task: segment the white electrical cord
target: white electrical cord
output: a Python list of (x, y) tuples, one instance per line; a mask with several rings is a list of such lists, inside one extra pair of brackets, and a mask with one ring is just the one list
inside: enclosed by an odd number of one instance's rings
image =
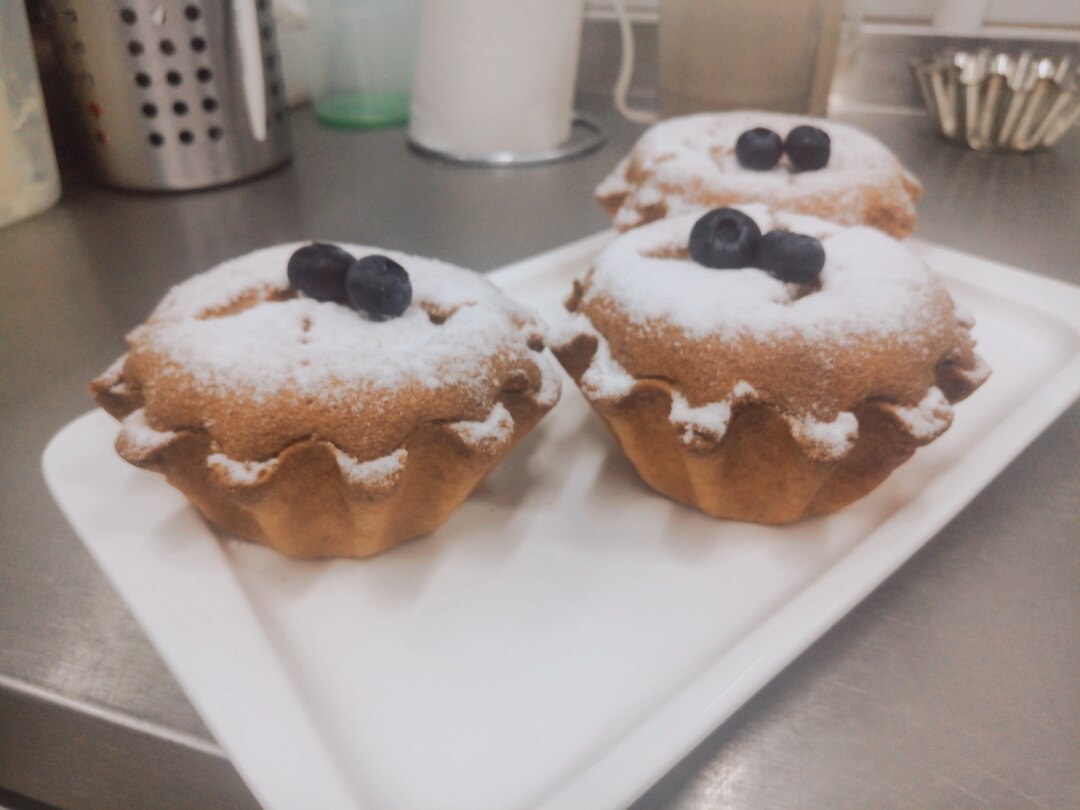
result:
[(626, 11), (624, 0), (611, 0), (619, 23), (621, 39), (621, 60), (619, 72), (613, 91), (613, 99), (616, 109), (628, 120), (635, 123), (652, 123), (657, 121), (659, 116), (653, 112), (630, 107), (627, 101), (627, 94), (632, 78), (635, 59), (635, 50), (634, 37), (629, 17)]

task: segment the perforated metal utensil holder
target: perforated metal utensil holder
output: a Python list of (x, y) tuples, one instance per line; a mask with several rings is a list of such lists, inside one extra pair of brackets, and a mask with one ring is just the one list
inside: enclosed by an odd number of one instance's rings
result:
[(47, 7), (57, 49), (71, 81), (90, 145), (104, 179), (115, 186), (141, 190), (186, 190), (229, 183), (267, 171), (287, 161), (291, 152), (283, 84), (270, 0), (52, 0)]

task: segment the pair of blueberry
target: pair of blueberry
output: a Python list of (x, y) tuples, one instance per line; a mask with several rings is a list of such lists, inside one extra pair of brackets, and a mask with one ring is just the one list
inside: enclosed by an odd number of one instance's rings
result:
[(737, 140), (735, 151), (737, 160), (744, 168), (760, 171), (770, 170), (778, 163), (783, 153), (787, 153), (792, 168), (796, 171), (809, 171), (821, 169), (828, 163), (831, 152), (831, 141), (829, 135), (819, 128), (807, 125), (801, 125), (791, 129), (785, 141), (773, 130), (762, 127), (753, 128), (742, 133)]
[(288, 280), (292, 288), (317, 301), (347, 304), (378, 322), (400, 316), (408, 307), (412, 299), (412, 287), (408, 274), (402, 266), (386, 256), (375, 254), (357, 259), (335, 244), (314, 243), (297, 249), (289, 259), (287, 269)]
[(707, 213), (698, 220), (692, 228), (689, 241), (689, 252), (694, 261), (706, 267), (718, 269), (760, 268), (781, 281), (801, 284), (812, 283), (817, 280), (824, 265), (825, 253), (820, 241), (813, 237), (784, 230), (774, 230), (763, 235), (755, 220), (735, 208), (718, 208)]

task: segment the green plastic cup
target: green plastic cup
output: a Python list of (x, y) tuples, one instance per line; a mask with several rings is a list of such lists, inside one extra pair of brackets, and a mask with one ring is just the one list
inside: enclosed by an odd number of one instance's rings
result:
[(316, 46), (321, 62), (321, 81), (315, 82), (314, 107), (319, 122), (336, 127), (372, 128), (403, 125), (409, 120), (410, 92), (416, 58), (419, 33), (420, 0), (317, 0), (312, 5)]
[(350, 128), (373, 128), (402, 125), (408, 121), (410, 105), (410, 97), (407, 93), (393, 92), (372, 92), (368, 93), (346, 93), (327, 96), (319, 99), (315, 104), (315, 112), (319, 121), (330, 126)]

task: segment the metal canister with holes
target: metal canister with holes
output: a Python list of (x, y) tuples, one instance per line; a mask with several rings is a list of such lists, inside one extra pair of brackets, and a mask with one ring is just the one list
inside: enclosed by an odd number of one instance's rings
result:
[(291, 149), (282, 76), (270, 0), (48, 0), (47, 14), (58, 51), (80, 109), (88, 141), (104, 181), (121, 188), (152, 191), (188, 190), (230, 183), (266, 172), (288, 161)]

